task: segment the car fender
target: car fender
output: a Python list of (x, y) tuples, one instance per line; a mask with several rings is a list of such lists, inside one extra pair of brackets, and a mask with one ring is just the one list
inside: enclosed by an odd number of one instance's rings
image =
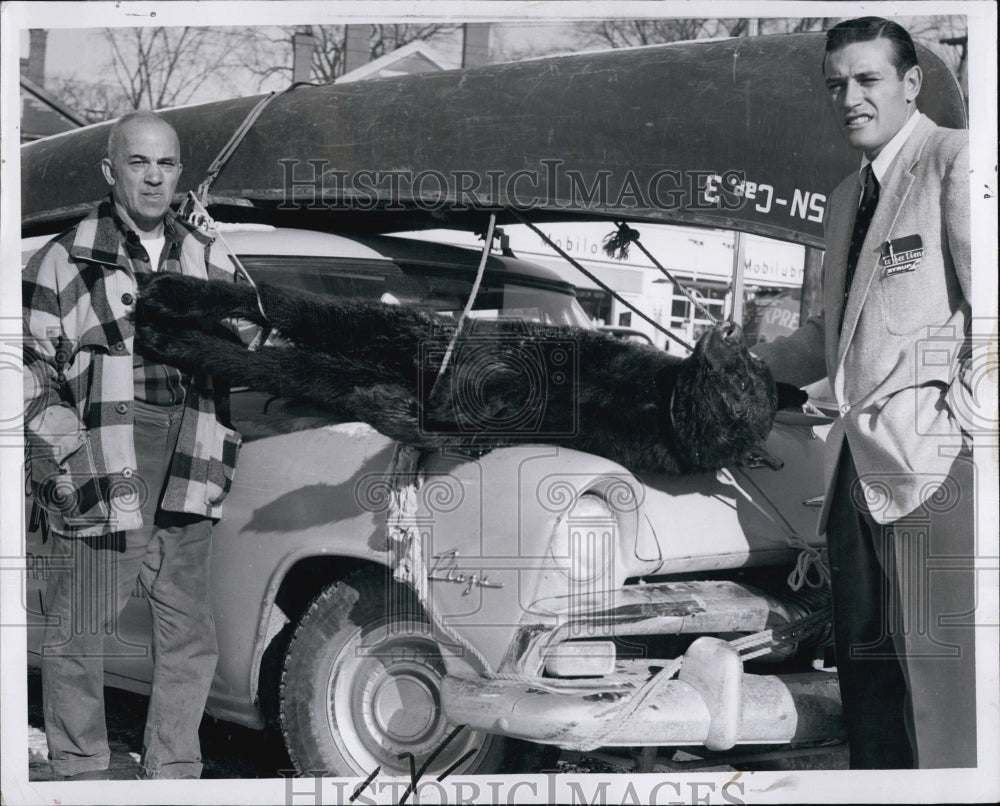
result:
[(213, 535), (212, 598), (218, 627), (219, 658), (210, 706), (214, 712), (237, 710), (244, 713), (238, 721), (246, 722), (246, 709), (255, 698), (262, 657), (270, 639), (287, 620), (275, 607), (275, 598), (286, 575), (297, 563), (310, 558), (339, 558), (386, 564), (384, 516), (360, 496), (359, 488), (366, 479), (383, 475), (394, 443), (369, 427), (357, 423), (323, 426), (248, 441), (242, 449), (233, 486)]
[(677, 476), (642, 474), (647, 504), (644, 511), (664, 558), (660, 573), (702, 573), (754, 565), (776, 564), (794, 561), (795, 551), (786, 539), (790, 531), (817, 548), (825, 543), (816, 533), (819, 508), (806, 503), (824, 493), (823, 474), (824, 430), (807, 424), (787, 423), (777, 421), (764, 447), (780, 467), (733, 467), (725, 474), (708, 473)]
[(428, 491), (441, 484), (441, 496), (426, 495), (421, 498), (420, 533), (427, 565), (429, 599), (436, 614), (456, 639), (460, 653), (472, 646), (493, 669), (501, 668), (516, 637), (528, 625), (553, 625), (553, 617), (532, 607), (537, 600), (570, 593), (570, 581), (566, 573), (573, 558), (553, 555), (550, 548), (555, 529), (572, 511), (575, 503), (588, 494), (606, 501), (610, 515), (597, 525), (588, 521), (578, 525), (602, 537), (603, 573), (600, 584), (606, 589), (618, 589), (628, 577), (651, 573), (660, 563), (655, 551), (640, 545), (644, 490), (638, 480), (621, 466), (600, 457), (541, 443), (493, 450), (473, 463), (444, 455), (431, 456), (425, 464)]

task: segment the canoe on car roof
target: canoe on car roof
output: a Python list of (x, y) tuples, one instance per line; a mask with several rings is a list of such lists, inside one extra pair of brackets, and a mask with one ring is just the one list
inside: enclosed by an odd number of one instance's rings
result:
[[(820, 246), (826, 196), (859, 162), (846, 146), (829, 109), (821, 70), (824, 34), (795, 34), (685, 43), (543, 58), (515, 63), (342, 84), (301, 85), (271, 97), (212, 184), (207, 198), (215, 218), (326, 230), (385, 232), (432, 227), (482, 229), (485, 209), (499, 209), (499, 221), (514, 221), (512, 210), (535, 222), (591, 217), (723, 227)], [(56, 232), (82, 215), (108, 191), (99, 171), (110, 124), (105, 122), (22, 146), (22, 220), (24, 236)], [(180, 135), (184, 170), (177, 192), (198, 188), (218, 154), (264, 96), (255, 96), (163, 111)], [(942, 61), (926, 49), (917, 48), (925, 79), (918, 106), (941, 125), (964, 129), (967, 115), (959, 86)]]

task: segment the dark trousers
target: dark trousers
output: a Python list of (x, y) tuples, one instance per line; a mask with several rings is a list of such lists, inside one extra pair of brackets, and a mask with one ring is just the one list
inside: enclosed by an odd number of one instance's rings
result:
[[(967, 451), (957, 457), (945, 486), (917, 510), (890, 524), (881, 526), (872, 518), (846, 441), (839, 464), (827, 529), (832, 578), (835, 646), (851, 767), (875, 769), (976, 767), (975, 665), (973, 615), (975, 604), (973, 466)], [(891, 478), (882, 489), (892, 490)]]
[(103, 686), (105, 651), (132, 653), (142, 650), (121, 641), (117, 621), (138, 583), (148, 600), (152, 616), (152, 648), (154, 671), (141, 758), (143, 777), (159, 778), (199, 777), (202, 769), (198, 731), (216, 665), (217, 653), (214, 624), (209, 604), (209, 568), (211, 544), (211, 521), (197, 516), (163, 512), (156, 507), (176, 441), (183, 407), (157, 407), (136, 403), (135, 437), (139, 476), (148, 493), (141, 502), (144, 524), (140, 529), (94, 539), (51, 536), (54, 571), (45, 590), (46, 629), (42, 649), (43, 702), (47, 740), (53, 772), (64, 775), (107, 769), (110, 759), (105, 720)]

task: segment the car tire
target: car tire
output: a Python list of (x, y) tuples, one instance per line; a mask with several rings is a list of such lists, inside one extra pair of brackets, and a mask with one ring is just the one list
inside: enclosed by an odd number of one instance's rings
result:
[(423, 774), (433, 777), (457, 764), (451, 772), (461, 774), (525, 771), (508, 768), (519, 761), (533, 766), (554, 763), (557, 750), (465, 728), (445, 743), (455, 726), (446, 719), (441, 706), (440, 683), (445, 673), (444, 662), (423, 611), (409, 589), (392, 581), (386, 569), (366, 569), (325, 588), (312, 602), (296, 628), (285, 657), (281, 687), (281, 726), (289, 756), (300, 774), (367, 777), (380, 767), (382, 775), (410, 776), (409, 758), (399, 755), (412, 752), (416, 771), (437, 749), (442, 748)]

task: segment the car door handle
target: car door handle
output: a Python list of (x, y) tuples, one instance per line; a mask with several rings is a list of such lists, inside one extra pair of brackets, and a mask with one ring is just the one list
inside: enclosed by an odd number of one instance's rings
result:
[(802, 504), (807, 507), (816, 508), (822, 507), (825, 499), (825, 495), (819, 495), (804, 500)]

